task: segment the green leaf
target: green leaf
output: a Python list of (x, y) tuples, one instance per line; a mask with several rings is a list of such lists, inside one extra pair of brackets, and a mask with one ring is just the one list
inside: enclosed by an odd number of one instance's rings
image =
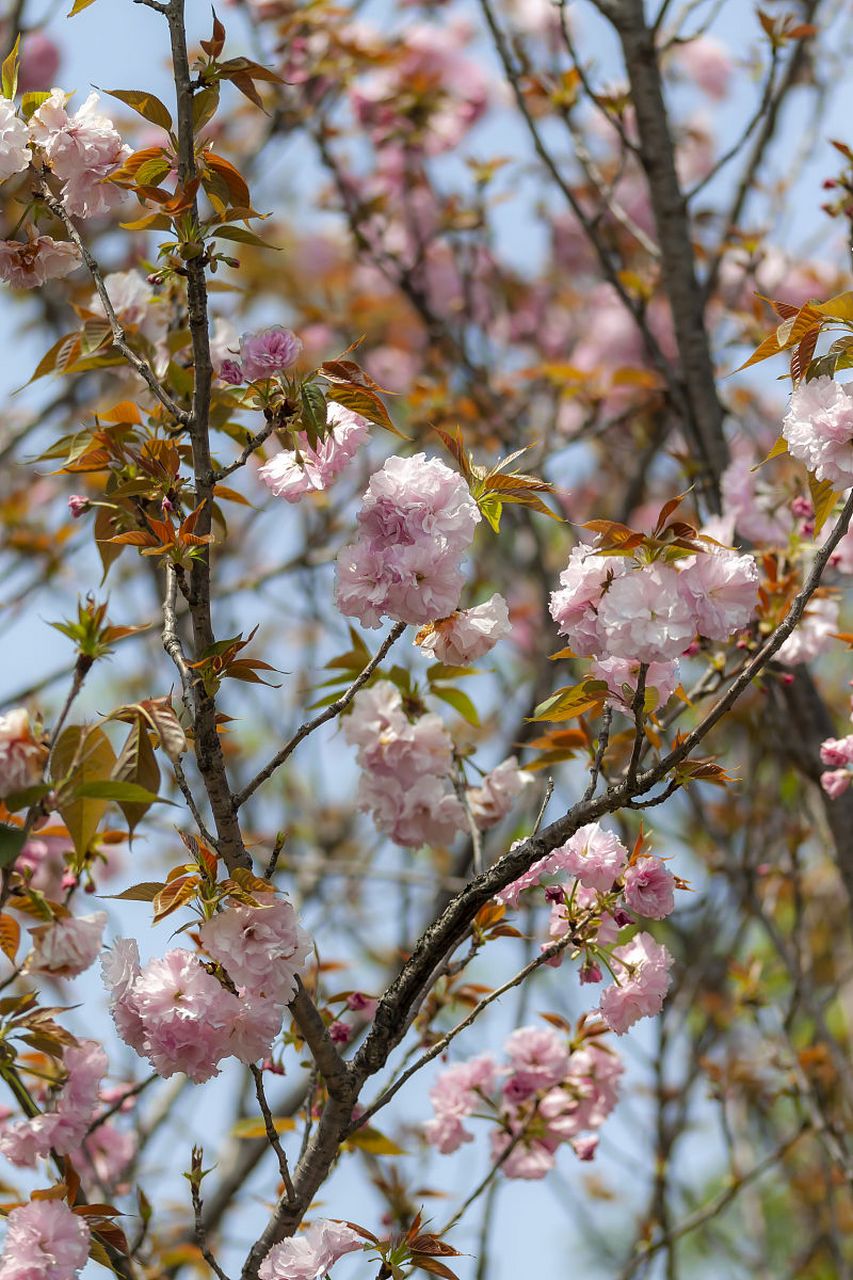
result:
[(601, 706), (607, 687), (603, 681), (585, 681), (580, 684), (563, 688), (537, 706), (531, 721), (558, 722), (576, 717)]
[(147, 91), (125, 90), (106, 90), (105, 92), (129, 106), (144, 118), (168, 131), (172, 132), (173, 124), (171, 114), (166, 106), (153, 94)]
[(227, 224), (213, 228), (212, 233), (213, 238), (220, 238), (257, 247), (280, 251), (280, 246), (272, 245), (247, 228)]
[(493, 494), (483, 494), (477, 501), (481, 513), (495, 533), (499, 533), (503, 505), (503, 501)]
[(308, 437), (309, 446), (314, 447), (326, 431), (328, 407), (326, 399), (320, 387), (313, 383), (305, 383), (301, 389), (302, 411), (301, 415), (302, 423)]
[(23, 829), (0, 825), (0, 867), (6, 867), (12, 864), (20, 852), (25, 842)]
[(29, 807), (50, 792), (51, 788), (49, 784), (38, 784), (8, 795), (4, 799), (4, 803), (9, 812), (18, 812)]
[(43, 103), (49, 99), (50, 95), (49, 91), (30, 91), (22, 95), (21, 106), (21, 112), (25, 121), (28, 121), (34, 113)]
[(196, 134), (212, 119), (218, 107), (220, 92), (218, 83), (206, 86), (193, 96), (193, 129)]
[(108, 797), (80, 795), (80, 789), (90, 784), (108, 781), (115, 764), (115, 754), (109, 740), (101, 729), (96, 727), (88, 729), (80, 726), (69, 726), (62, 733), (54, 748), (52, 764), (52, 777), (59, 791), (59, 811), (70, 833), (76, 852), (81, 856), (86, 852), (107, 807)]
[[(114, 771), (114, 780), (119, 783), (132, 784), (157, 796), (160, 779), (160, 772), (147, 729), (137, 718), (119, 754)], [(125, 798), (116, 800), (119, 804), (131, 835), (151, 804), (146, 801), (135, 802)]]
[(2, 94), (7, 99), (14, 99), (17, 90), (19, 55), (20, 36), (19, 32), (12, 49), (2, 64)]
[(479, 726), (479, 717), (476, 707), (468, 695), (461, 690), (432, 685), (431, 693), (454, 708), (466, 721), (474, 726)]
[(86, 799), (106, 800), (122, 804), (125, 803), (150, 805), (154, 803), (173, 803), (141, 786), (132, 782), (105, 779), (85, 783), (75, 789), (76, 796)]
[(98, 895), (101, 897), (118, 900), (145, 902), (152, 902), (165, 886), (165, 882), (142, 882), (136, 885), (132, 886), (118, 894), (110, 895)]

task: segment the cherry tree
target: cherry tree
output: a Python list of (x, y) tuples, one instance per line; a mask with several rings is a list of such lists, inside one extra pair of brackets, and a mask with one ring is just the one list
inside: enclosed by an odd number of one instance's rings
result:
[[(244, 0), (210, 16), (179, 0), (119, 0), (168, 57), (172, 84), (82, 92), (64, 86), (54, 33), (19, 0), (5, 17), (0, 132), (3, 304), (39, 342), (36, 367), (21, 370), (0, 437), (5, 615), (61, 634), (63, 670), (38, 673), (17, 646), (0, 726), (0, 1056), (5, 1280), (69, 1280), (91, 1261), (127, 1279), (197, 1270), (227, 1280), (316, 1280), (331, 1270), (381, 1276), (502, 1276), (497, 1204), (525, 1182), (572, 1177), (566, 1213), (591, 1275), (702, 1276), (708, 1253), (734, 1276), (844, 1276), (850, 1268), (849, 1015), (853, 868), (853, 750), (843, 609), (853, 561), (853, 296), (847, 270), (853, 152), (836, 138), (816, 179), (807, 151), (824, 134), (830, 84), (853, 29), (843, 6), (812, 0), (750, 12), (734, 49), (726, 4), (526, 0), (407, 4), (392, 13), (322, 0)], [(782, 214), (805, 205), (822, 232), (819, 251), (785, 241)], [(68, 16), (97, 35), (106, 0), (76, 0)], [(104, 78), (105, 49), (91, 48), (93, 75)], [(808, 146), (791, 139), (809, 112)]]

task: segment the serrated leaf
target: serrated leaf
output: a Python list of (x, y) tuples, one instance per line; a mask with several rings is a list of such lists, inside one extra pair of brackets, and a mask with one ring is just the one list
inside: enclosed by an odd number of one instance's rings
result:
[(174, 129), (171, 114), (166, 106), (153, 94), (147, 91), (127, 90), (104, 90), (107, 94), (119, 100), (150, 122), (170, 132)]
[(818, 535), (835, 508), (841, 495), (832, 486), (828, 481), (818, 481), (812, 472), (808, 472), (808, 482), (811, 499), (814, 510), (814, 535)]
[(117, 900), (152, 902), (165, 886), (165, 882), (140, 882), (139, 884), (132, 886), (118, 894), (98, 895), (102, 897)]
[[(147, 729), (138, 718), (119, 754), (113, 775), (115, 781), (127, 784), (134, 784), (156, 796), (160, 779), (160, 772)], [(126, 797), (117, 799), (131, 835), (153, 802), (142, 800), (135, 801)]]
[(17, 34), (13, 48), (4, 60), (0, 69), (0, 78), (2, 82), (2, 92), (4, 97), (10, 100), (14, 99), (17, 89), (19, 61), (20, 33)]
[(133, 782), (107, 779), (85, 783), (76, 789), (75, 794), (80, 797), (88, 799), (100, 799), (117, 803), (143, 804), (147, 806), (154, 803), (174, 803)]
[(0, 915), (0, 949), (14, 965), (21, 936), (21, 929), (17, 920), (5, 913)]
[(409, 439), (397, 429), (392, 421), (384, 404), (378, 394), (367, 388), (347, 384), (341, 385), (333, 382), (327, 391), (327, 398), (336, 402), (365, 418), (369, 421), (384, 428), (399, 438)]
[(109, 740), (99, 727), (86, 729), (80, 726), (69, 726), (63, 731), (54, 748), (52, 763), (52, 776), (59, 789), (59, 811), (69, 831), (76, 852), (81, 856), (85, 853), (106, 810), (108, 801), (102, 797), (78, 795), (79, 789), (90, 783), (102, 782), (110, 778), (115, 762), (115, 754)]
[(213, 228), (213, 237), (262, 248), (280, 251), (282, 247), (271, 244), (247, 228), (227, 224)]

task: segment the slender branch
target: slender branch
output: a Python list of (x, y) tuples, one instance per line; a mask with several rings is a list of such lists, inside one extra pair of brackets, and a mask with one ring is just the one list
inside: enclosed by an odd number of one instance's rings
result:
[(646, 679), (648, 668), (647, 664), (641, 663), (639, 667), (636, 689), (632, 704), (635, 731), (631, 755), (626, 776), (626, 780), (629, 788), (633, 788), (636, 781), (638, 767), (645, 738), (644, 728)]
[(194, 1147), (193, 1154), (193, 1173), (190, 1178), (196, 1237), (199, 1248), (207, 1264), (220, 1280), (230, 1280), (227, 1274), (222, 1268), (208, 1246), (206, 1227), (203, 1215), (203, 1203), (200, 1192), (200, 1185), (202, 1152)]
[(70, 239), (77, 249), (90, 273), (110, 327), (114, 345), (134, 371), (145, 381), (152, 393), (176, 421), (185, 425), (189, 420), (189, 414), (177, 404), (161, 384), (150, 365), (134, 351), (127, 342), (126, 335), (108, 295), (102, 274), (97, 262), (83, 241), (61, 200), (52, 194), (46, 182), (42, 180), (39, 185), (38, 196), (63, 224)]
[(406, 623), (396, 623), (375, 655), (343, 694), (311, 720), (304, 722), (290, 739), (244, 788), (238, 792), (234, 798), (236, 809), (240, 808), (266, 780), (270, 778), (301, 742), (317, 729), (335, 718), (348, 707), (357, 693), (369, 680), (393, 645), (406, 629)]
[(295, 1200), (296, 1195), (292, 1180), (286, 1155), (282, 1147), (264, 1089), (262, 1072), (255, 1064), (251, 1064), (250, 1069), (254, 1082), (257, 1100), (261, 1111), (268, 1140), (277, 1158), (281, 1178), (284, 1185), (287, 1201), (292, 1204)]
[(611, 704), (607, 703), (604, 709), (595, 756), (590, 769), (590, 780), (582, 798), (582, 804), (591, 799), (595, 792), (601, 772), (603, 761), (609, 742), (613, 710)]

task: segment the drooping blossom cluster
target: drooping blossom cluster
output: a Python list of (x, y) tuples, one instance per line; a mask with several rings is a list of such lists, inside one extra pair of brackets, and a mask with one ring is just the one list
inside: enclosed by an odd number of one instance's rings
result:
[(26, 709), (18, 708), (0, 716), (0, 799), (38, 784), (41, 780), (47, 753), (45, 747), (37, 738)]
[(63, 184), (61, 195), (68, 213), (74, 217), (87, 218), (104, 215), (124, 198), (121, 189), (105, 181), (130, 153), (110, 119), (98, 111), (99, 95), (91, 93), (74, 115), (68, 115), (67, 96), (60, 88), (54, 88), (45, 102), (33, 114), (29, 122), (31, 141), (40, 147), (50, 169)]
[[(627, 557), (603, 554), (584, 544), (573, 549), (567, 568), (561, 573), (561, 588), (552, 593), (550, 608), (552, 616), (578, 656), (594, 657), (600, 660), (621, 659), (630, 663), (670, 664), (679, 659), (698, 635), (712, 641), (724, 642), (750, 622), (756, 604), (759, 579), (753, 557), (709, 542), (708, 549), (671, 564), (659, 559), (645, 564)], [(659, 667), (655, 676), (668, 686), (674, 674), (671, 668), (663, 673)]]
[(225, 985), (200, 956), (185, 949), (175, 949), (141, 967), (135, 941), (119, 938), (103, 962), (104, 979), (109, 989), (112, 1014), (120, 1036), (166, 1078), (180, 1071), (198, 1084), (218, 1074), (218, 1063), (230, 1055), (248, 1064), (267, 1056), (312, 948), (311, 940), (300, 925), (292, 906), (284, 900), (272, 898), (258, 906), (229, 906), (206, 922), (199, 931), (202, 944), (215, 963), (221, 965), (230, 985)]
[(364, 1246), (364, 1241), (360, 1235), (345, 1223), (333, 1220), (319, 1219), (311, 1223), (302, 1234), (282, 1241), (272, 1247), (259, 1267), (260, 1280), (318, 1280), (327, 1273), (339, 1258)]
[[(598, 1009), (612, 1031), (622, 1035), (637, 1019), (659, 1013), (669, 984), (668, 971), (672, 961), (667, 950), (647, 933), (637, 933), (625, 946), (616, 946), (619, 930), (639, 918), (659, 921), (674, 910), (674, 891), (678, 883), (661, 859), (639, 850), (631, 855), (615, 834), (594, 823), (580, 827), (571, 838), (534, 865), (498, 895), (499, 902), (515, 907), (522, 893), (550, 878), (557, 881), (546, 886), (545, 897), (551, 904), (550, 945), (568, 936), (575, 951), (585, 957), (580, 974), (581, 983), (600, 983), (603, 973), (597, 959), (604, 955), (615, 975), (615, 983), (603, 993)], [(552, 963), (560, 963), (562, 952), (552, 957)]]
[(362, 416), (332, 402), (328, 407), (327, 434), (312, 447), (304, 431), (298, 435), (298, 448), (281, 450), (259, 469), (258, 474), (274, 495), (294, 504), (308, 493), (324, 491), (329, 488), (352, 459), (368, 435), (368, 423)]
[(801, 380), (792, 393), (789, 408), (783, 420), (782, 431), (791, 455), (806, 465), (819, 481), (825, 481), (841, 492), (853, 486), (853, 388), (824, 375), (810, 381)]
[(65, 1049), (63, 1063), (67, 1076), (50, 1109), (32, 1118), (16, 1120), (6, 1124), (0, 1132), (0, 1153), (17, 1166), (33, 1166), (38, 1158), (48, 1156), (52, 1150), (61, 1155), (73, 1153), (80, 1145), (97, 1110), (100, 1086), (108, 1067), (107, 1056), (99, 1044), (91, 1039)]
[(481, 515), (464, 479), (440, 461), (418, 454), (410, 458), (392, 457), (372, 476), (358, 516), (359, 531), (356, 541), (341, 550), (337, 564), (336, 603), (344, 616), (357, 617), (365, 627), (378, 628), (383, 617), (418, 626), (449, 616), (456, 608), (465, 581), (459, 564), (470, 546)]
[(6, 1235), (0, 1262), (0, 1280), (72, 1280), (87, 1263), (90, 1243), (90, 1230), (84, 1218), (74, 1213), (64, 1201), (56, 1199), (32, 1201), (13, 1210), (8, 1214)]
[(486, 602), (468, 609), (455, 611), (447, 617), (428, 624), (417, 633), (414, 642), (421, 650), (445, 664), (453, 666), (465, 666), (482, 658), (502, 639), (512, 633), (507, 603), (500, 594), (494, 593)]
[(593, 1159), (598, 1140), (597, 1131), (615, 1105), (622, 1066), (617, 1056), (592, 1038), (572, 1045), (552, 1027), (531, 1026), (517, 1028), (505, 1042), (506, 1065), (500, 1066), (489, 1053), (449, 1067), (440, 1074), (429, 1093), (435, 1115), (425, 1126), (426, 1140), (442, 1154), (449, 1154), (474, 1138), (465, 1121), (475, 1113), (488, 1116), (495, 1123), (491, 1137), (492, 1155), (506, 1177), (518, 1179), (541, 1179), (555, 1166), (557, 1149), (568, 1143), (581, 1160)]
[(510, 756), (484, 776), (480, 785), (466, 789), (466, 803), (478, 828), (487, 829), (496, 825), (508, 814), (513, 806), (529, 787), (535, 785), (532, 773), (519, 768), (516, 756)]
[(430, 712), (410, 721), (399, 689), (389, 681), (382, 680), (357, 694), (351, 714), (344, 720), (344, 735), (349, 744), (358, 748), (357, 759), (363, 773), (359, 790), (361, 807), (370, 812), (378, 828), (400, 845), (418, 847), (423, 844), (447, 844), (466, 826), (466, 813), (452, 783), (453, 743), (439, 715)]
[(62, 977), (78, 976), (92, 965), (100, 953), (103, 934), (107, 919), (106, 912), (97, 912), (84, 916), (61, 916), (49, 924), (32, 927), (30, 932), (36, 945), (27, 963), (28, 972), (40, 972)]

